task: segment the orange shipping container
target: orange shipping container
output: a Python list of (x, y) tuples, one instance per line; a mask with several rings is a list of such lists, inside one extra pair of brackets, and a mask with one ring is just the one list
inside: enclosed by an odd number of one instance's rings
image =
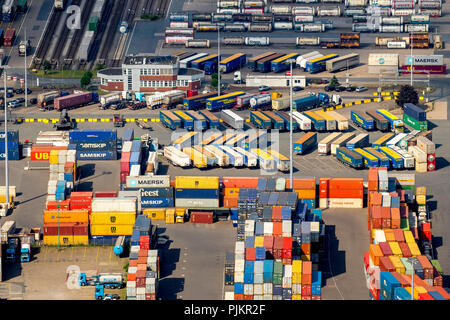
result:
[(378, 168), (376, 167), (371, 167), (369, 168), (368, 181), (368, 190), (371, 191), (378, 191)]
[(223, 206), (229, 208), (237, 208), (238, 206), (238, 197), (234, 197), (228, 196), (223, 198)]
[(137, 265), (137, 259), (130, 259), (129, 262), (129, 266), (132, 267), (136, 267)]
[(329, 181), (332, 180), (329, 178), (320, 178), (319, 181), (319, 198), (328, 198)]
[(51, 223), (76, 223), (74, 222), (88, 223), (89, 221), (88, 214), (88, 210), (76, 210), (62, 211), (64, 210), (54, 211), (55, 210), (47, 211), (47, 209), (44, 213), (44, 224)]
[(313, 190), (294, 190), (297, 194), (299, 199), (315, 199), (316, 197), (316, 191), (315, 189)]
[(382, 194), (377, 192), (372, 192), (371, 195), (371, 205), (374, 206), (381, 206), (382, 204)]
[(395, 229), (393, 230), (395, 241), (400, 242), (405, 242), (405, 239), (403, 234), (403, 230), (401, 229)]
[(226, 188), (257, 188), (258, 181), (258, 177), (223, 177), (222, 181), (223, 183), (223, 187)]
[(226, 196), (232, 196), (237, 197), (239, 194), (239, 190), (241, 189), (237, 188), (224, 188), (223, 191), (223, 195)]
[(374, 265), (380, 265), (379, 258), (383, 256), (381, 249), (378, 244), (370, 244), (369, 249), (369, 253)]
[(401, 226), (400, 209), (398, 208), (391, 208), (391, 225), (392, 229), (399, 229)]
[(362, 199), (364, 195), (362, 188), (361, 190), (351, 189), (330, 189), (329, 192), (329, 198), (338, 198), (342, 199), (345, 198), (358, 199)]
[(279, 235), (281, 236), (282, 234), (282, 222), (274, 222), (273, 225), (273, 234), (274, 236)]
[[(316, 190), (316, 182), (315, 178), (294, 178), (293, 181), (293, 187), (292, 189), (297, 190)], [(286, 179), (286, 188), (291, 190), (290, 183), (290, 179)]]
[(395, 237), (394, 233), (392, 229), (386, 229), (384, 230), (386, 241), (389, 242), (395, 242)]
[(67, 150), (67, 147), (65, 146), (42, 145), (41, 145), (37, 146), (32, 146), (31, 153), (31, 160), (34, 161), (48, 161), (50, 157), (50, 154), (51, 150)]
[(136, 281), (136, 274), (134, 273), (129, 273), (128, 276), (128, 281)]
[(330, 190), (335, 189), (342, 189), (346, 190), (350, 189), (363, 190), (363, 179), (361, 178), (346, 178), (348, 179), (342, 178), (334, 178), (330, 180), (329, 187)]

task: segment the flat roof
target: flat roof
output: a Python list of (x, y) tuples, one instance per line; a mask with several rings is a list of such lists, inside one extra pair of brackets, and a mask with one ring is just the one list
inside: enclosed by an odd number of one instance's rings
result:
[(140, 56), (126, 56), (123, 63), (127, 65), (172, 65), (177, 63), (178, 59), (177, 57), (171, 56), (157, 56), (144, 55)]
[(119, 76), (123, 74), (122, 69), (123, 68), (109, 68), (107, 69), (100, 70), (96, 73), (110, 76)]

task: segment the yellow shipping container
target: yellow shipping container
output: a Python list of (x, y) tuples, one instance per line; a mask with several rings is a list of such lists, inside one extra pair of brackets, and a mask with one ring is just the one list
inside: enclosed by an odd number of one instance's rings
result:
[(385, 237), (387, 242), (395, 241), (395, 235), (392, 229), (384, 229), (384, 231)]
[(389, 241), (388, 243), (392, 251), (394, 256), (401, 257), (403, 257), (403, 255), (398, 243), (398, 242), (393, 241)]
[(405, 274), (406, 270), (403, 264), (400, 259), (400, 257), (396, 256), (389, 256), (389, 258), (394, 266), (396, 270), (396, 272), (398, 272), (402, 274)]
[(58, 151), (60, 150), (51, 150), (49, 156), (49, 164), (57, 164), (59, 163), (58, 156)]
[(100, 225), (129, 225), (135, 223), (136, 216), (136, 212), (91, 212), (90, 222), (91, 224)]
[(421, 205), (425, 205), (426, 203), (426, 187), (417, 187), (416, 190), (416, 200), (417, 204)]
[[(0, 203), (6, 203), (6, 195), (0, 195)], [(14, 201), (14, 196), (11, 196), (10, 194), (9, 199), (9, 203), (13, 203)]]
[(89, 245), (89, 236), (87, 235), (74, 235), (73, 238), (73, 244), (76, 245)]
[[(63, 246), (69, 245), (73, 245), (74, 243), (74, 239), (72, 235), (65, 235), (59, 237), (59, 244)], [(57, 235), (53, 236), (49, 236), (47, 235), (43, 237), (44, 246), (45, 245), (58, 245), (58, 237)]]
[(293, 273), (292, 276), (292, 283), (299, 284), (301, 284), (301, 279), (302, 277), (301, 273)]
[(131, 235), (132, 233), (133, 228), (133, 224), (129, 224), (131, 225), (90, 225), (91, 235)]
[(413, 257), (416, 257), (421, 255), (421, 253), (416, 243), (415, 242), (413, 243), (407, 243)]
[[(418, 300), (419, 298), (419, 293), (425, 293), (429, 292), (423, 287), (419, 286), (414, 286), (414, 300)], [(412, 287), (407, 287), (405, 288), (411, 295), (412, 289)]]
[(174, 224), (175, 222), (175, 209), (173, 208), (167, 208), (166, 212), (165, 221), (168, 224)]
[(298, 198), (301, 199), (315, 199), (316, 197), (316, 190), (293, 190), (298, 194)]
[(88, 210), (79, 210), (61, 211), (56, 210), (52, 211), (47, 211), (47, 209), (44, 213), (44, 224), (49, 223), (63, 223), (74, 223), (78, 222), (83, 223), (88, 223), (89, 219)]
[(255, 239), (255, 243), (254, 241), (255, 247), (264, 247), (264, 236), (256, 236)]
[(223, 189), (224, 191), (224, 196), (238, 196), (239, 194), (239, 192), (240, 188), (225, 188)]
[(165, 213), (165, 208), (149, 208), (143, 210), (143, 214), (152, 219), (153, 220), (160, 220), (164, 221), (165, 219), (166, 211)]
[(211, 177), (191, 176), (177, 176), (175, 179), (175, 188), (198, 189), (218, 189), (219, 187), (219, 177)]
[(404, 231), (404, 236), (406, 244), (407, 243), (416, 243), (416, 242), (413, 235), (411, 231), (407, 230), (409, 231)]
[(292, 300), (301, 300), (301, 295), (292, 295)]
[(298, 260), (293, 260), (292, 263), (292, 272), (295, 273), (300, 273), (301, 275), (302, 269), (302, 261)]

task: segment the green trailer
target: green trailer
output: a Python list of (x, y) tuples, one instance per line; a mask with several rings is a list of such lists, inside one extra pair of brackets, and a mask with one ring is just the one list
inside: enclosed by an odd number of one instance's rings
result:
[(16, 8), (17, 6), (17, 12), (26, 12), (27, 10), (27, 0), (18, 0), (17, 3)]
[(98, 27), (99, 19), (98, 17), (94, 16), (89, 19), (89, 31), (93, 31), (96, 32)]
[(403, 122), (408, 125), (412, 127), (413, 129), (421, 131), (427, 131), (428, 129), (427, 121), (419, 121), (404, 113), (403, 116)]

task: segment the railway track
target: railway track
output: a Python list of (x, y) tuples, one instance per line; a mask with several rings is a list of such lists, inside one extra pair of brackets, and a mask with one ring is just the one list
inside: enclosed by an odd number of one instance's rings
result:
[(110, 19), (113, 12), (114, 5), (114, 1), (112, 0), (108, 0), (105, 4), (105, 9), (102, 16), (100, 20), (100, 24), (98, 26), (98, 30), (92, 47), (90, 52), (88, 56), (88, 61), (90, 61), (91, 67), (95, 64), (96, 58), (99, 54), (99, 50), (106, 31), (107, 25)]
[(53, 10), (53, 11), (46, 29), (44, 33), (42, 41), (37, 49), (33, 63), (34, 68), (39, 68), (43, 61), (53, 38), (53, 34), (61, 18), (63, 11), (59, 11)]
[(99, 63), (103, 64), (107, 64), (108, 55), (111, 50), (114, 38), (118, 31), (119, 21), (120, 23), (124, 5), (125, 7), (125, 0), (115, 1), (115, 7), (112, 8), (112, 16), (109, 28), (107, 28), (106, 40), (103, 47), (100, 51), (100, 53), (98, 56)]

